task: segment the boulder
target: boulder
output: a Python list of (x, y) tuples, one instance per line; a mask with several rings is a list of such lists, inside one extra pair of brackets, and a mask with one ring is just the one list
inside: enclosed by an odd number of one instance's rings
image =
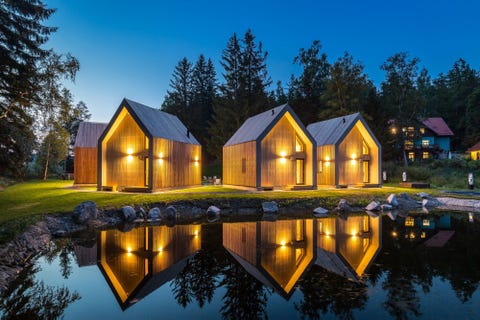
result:
[(430, 194), (428, 194), (424, 192), (420, 192), (418, 195), (419, 197), (423, 199), (431, 197), (428, 195)]
[(435, 207), (437, 207), (441, 205), (441, 202), (434, 198), (428, 197), (422, 199), (422, 207), (430, 208)]
[(207, 214), (210, 215), (219, 215), (221, 211), (221, 209), (217, 207), (212, 205), (213, 206), (209, 206), (207, 210)]
[(340, 199), (338, 204), (335, 210), (341, 212), (348, 212), (352, 211), (352, 209), (349, 204), (348, 204), (346, 199)]
[(262, 209), (264, 213), (277, 213), (278, 211), (278, 206), (276, 202), (275, 201), (272, 201), (268, 202), (263, 202), (262, 205)]
[(389, 204), (383, 204), (380, 206), (382, 211), (389, 211), (393, 209), (393, 206)]
[(397, 207), (399, 204), (397, 198), (395, 194), (390, 194), (387, 199), (387, 202), (394, 207)]
[(318, 207), (313, 210), (313, 215), (316, 217), (324, 217), (328, 216), (328, 212), (329, 212), (328, 210), (321, 207)]
[(373, 201), (364, 208), (368, 211), (375, 211), (380, 209), (380, 204), (377, 202), (375, 201)]
[(177, 209), (175, 207), (170, 205), (165, 210), (165, 214), (167, 219), (171, 220), (176, 219), (177, 215)]
[(131, 222), (135, 220), (137, 216), (136, 217), (136, 213), (133, 207), (129, 206), (125, 206), (121, 208), (122, 212), (122, 219), (126, 222)]
[(147, 219), (154, 220), (160, 220), (161, 218), (161, 211), (158, 207), (154, 207), (150, 209), (147, 215)]
[(139, 218), (145, 219), (147, 215), (144, 208), (142, 207), (136, 207), (135, 210), (136, 208), (136, 213)]
[(91, 201), (85, 201), (76, 206), (73, 211), (72, 217), (75, 222), (79, 224), (85, 224), (89, 222), (89, 221), (97, 218), (98, 214), (98, 210), (95, 202)]

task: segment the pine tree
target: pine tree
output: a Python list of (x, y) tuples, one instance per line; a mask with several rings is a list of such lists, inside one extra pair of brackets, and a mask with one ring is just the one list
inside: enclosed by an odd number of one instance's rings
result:
[(317, 116), (319, 111), (323, 109), (322, 98), (326, 88), (326, 80), (328, 79), (330, 66), (325, 53), (320, 54), (321, 46), (319, 41), (315, 40), (310, 48), (306, 50), (302, 47), (292, 63), (300, 65), (303, 69), (301, 75), (297, 78), (292, 75), (289, 86), (289, 100), (302, 122), (308, 124), (318, 120)]

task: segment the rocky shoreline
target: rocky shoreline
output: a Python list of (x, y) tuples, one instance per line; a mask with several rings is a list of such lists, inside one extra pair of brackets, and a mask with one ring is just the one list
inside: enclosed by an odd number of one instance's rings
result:
[(171, 204), (151, 204), (147, 206), (125, 206), (121, 208), (105, 208), (99, 211), (94, 202), (88, 201), (78, 205), (71, 214), (46, 215), (43, 220), (31, 226), (15, 239), (5, 244), (0, 247), (0, 294), (4, 293), (8, 286), (31, 261), (31, 258), (45, 250), (52, 239), (69, 236), (82, 231), (116, 227), (122, 230), (127, 231), (138, 225), (145, 224), (207, 222), (214, 222), (222, 218), (228, 219), (233, 217), (270, 215), (266, 220), (271, 219), (271, 215), (283, 214), (302, 214), (318, 217), (326, 216), (331, 213), (335, 214), (352, 212), (371, 211), (385, 212), (391, 210), (409, 210), (425, 208), (437, 208), (451, 210), (480, 211), (480, 200), (450, 198), (446, 197), (433, 198), (425, 194), (419, 194), (420, 200), (414, 199), (405, 194), (401, 194), (397, 196), (392, 194), (384, 201), (373, 200), (366, 208), (351, 207), (345, 199), (341, 199), (336, 207), (330, 210), (320, 207), (310, 199), (282, 200), (266, 202), (260, 199), (238, 199), (211, 201), (184, 201)]

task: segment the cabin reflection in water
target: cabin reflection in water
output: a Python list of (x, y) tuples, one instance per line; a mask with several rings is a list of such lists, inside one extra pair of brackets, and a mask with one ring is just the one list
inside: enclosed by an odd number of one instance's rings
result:
[(347, 219), (343, 219), (339, 217), (325, 218), (316, 220), (317, 226), (317, 241), (316, 264), (327, 270), (356, 281), (364, 274), (379, 252), (381, 248), (381, 217), (373, 217), (366, 215), (361, 216), (351, 216)]
[(223, 223), (223, 245), (227, 250), (242, 266), (248, 272), (264, 284), (272, 288), (287, 300), (291, 295), (297, 281), (314, 260), (314, 229), (315, 225), (313, 219), (305, 220), (288, 220), (271, 222), (267, 221), (234, 223)]
[(98, 265), (123, 310), (127, 308), (175, 277), (185, 266), (189, 258), (195, 254), (201, 248), (201, 225), (177, 225), (173, 227), (162, 226), (144, 227), (136, 228), (128, 232), (122, 232), (118, 230), (101, 231), (99, 238), (99, 258)]

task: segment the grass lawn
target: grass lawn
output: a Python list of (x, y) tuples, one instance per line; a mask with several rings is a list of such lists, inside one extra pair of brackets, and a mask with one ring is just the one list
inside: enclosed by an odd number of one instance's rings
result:
[(15, 233), (39, 219), (45, 214), (71, 212), (75, 206), (84, 201), (90, 200), (95, 201), (99, 208), (114, 207), (120, 207), (124, 205), (142, 205), (147, 206), (152, 203), (168, 203), (185, 200), (217, 200), (239, 198), (253, 198), (280, 201), (284, 206), (299, 199), (308, 199), (311, 203), (320, 205), (331, 209), (337, 205), (339, 198), (346, 198), (350, 204), (364, 206), (374, 199), (384, 200), (391, 193), (402, 193), (415, 194), (421, 191), (434, 195), (440, 195), (442, 190), (430, 189), (426, 190), (399, 188), (394, 185), (387, 185), (382, 188), (359, 188), (337, 189), (325, 189), (305, 191), (270, 191), (262, 192), (248, 191), (219, 186), (202, 186), (191, 188), (173, 190), (151, 194), (135, 193), (99, 192), (93, 187), (74, 187), (72, 181), (55, 180), (47, 181), (32, 181), (15, 184), (7, 187), (0, 193), (0, 243), (2, 237), (11, 237), (11, 232)]

